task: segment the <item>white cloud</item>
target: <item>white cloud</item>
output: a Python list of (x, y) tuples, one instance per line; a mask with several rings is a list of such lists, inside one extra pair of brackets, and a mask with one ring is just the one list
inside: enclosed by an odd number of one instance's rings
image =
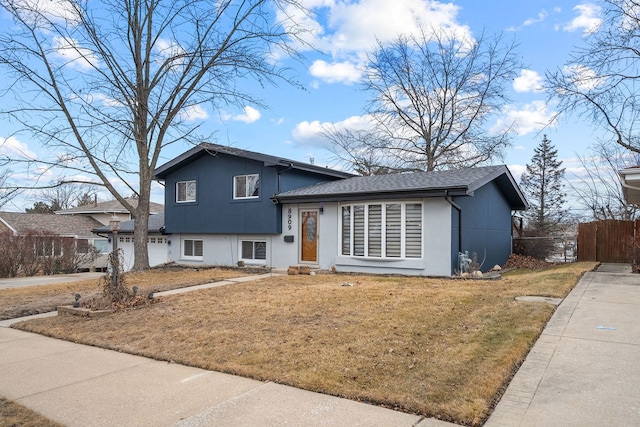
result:
[(243, 114), (239, 114), (234, 116), (228, 113), (222, 113), (220, 118), (224, 121), (232, 120), (235, 121), (239, 121), (250, 124), (255, 122), (261, 118), (261, 113), (253, 107), (249, 106), (245, 106), (243, 109)]
[(185, 55), (185, 50), (178, 44), (174, 41), (169, 40), (161, 38), (157, 40), (154, 46), (160, 56), (158, 60), (159, 63), (163, 61), (173, 57), (173, 65), (182, 65), (186, 59)]
[(513, 87), (515, 91), (521, 93), (526, 92), (541, 91), (542, 78), (536, 71), (525, 69), (520, 71), (520, 76), (514, 79)]
[(516, 182), (520, 182), (521, 177), (524, 172), (526, 172), (526, 165), (516, 164), (510, 164), (512, 165), (508, 165), (508, 167), (513, 177)]
[(348, 84), (356, 83), (360, 78), (362, 73), (356, 64), (349, 62), (337, 62), (330, 64), (322, 60), (316, 60), (311, 66), (309, 70), (311, 75), (324, 81), (330, 83), (342, 82)]
[[(422, 29), (445, 29), (454, 33), (463, 40), (473, 40), (469, 27), (458, 23), (457, 17), (460, 7), (453, 4), (430, 0), (348, 0), (344, 1), (324, 0), (303, 0), (301, 4), (312, 12), (307, 17), (296, 14), (295, 18), (309, 30), (306, 41), (311, 45), (331, 55), (331, 60), (313, 63), (311, 74), (330, 83), (350, 83), (357, 77), (357, 71), (365, 61), (365, 52), (375, 47), (378, 40), (383, 43), (393, 40), (400, 34), (416, 34)], [(296, 13), (295, 8), (285, 12)]]
[(198, 120), (204, 120), (210, 117), (208, 113), (201, 105), (192, 105), (183, 109), (180, 113), (180, 117), (184, 120), (192, 122)]
[(574, 31), (581, 30), (585, 33), (591, 33), (596, 31), (602, 22), (601, 13), (601, 7), (594, 4), (579, 4), (572, 9), (577, 12), (577, 16), (563, 27), (563, 30), (571, 32)]
[(83, 70), (88, 70), (94, 68), (98, 68), (99, 61), (92, 51), (88, 49), (79, 46), (77, 40), (63, 37), (55, 36), (52, 41), (57, 54), (61, 58), (68, 62), (64, 65)]
[(534, 24), (540, 22), (544, 21), (548, 16), (548, 12), (544, 10), (539, 13), (538, 14), (536, 18), (530, 18), (524, 21), (523, 26), (529, 26)]
[(106, 107), (115, 107), (117, 108), (125, 106), (123, 103), (113, 98), (111, 98), (103, 94), (99, 93), (92, 93), (85, 96), (85, 101), (90, 104), (98, 103), (99, 102)]
[(371, 123), (367, 116), (352, 116), (344, 120), (336, 122), (304, 121), (297, 124), (291, 133), (294, 141), (302, 145), (326, 147), (329, 143), (326, 138), (322, 135), (326, 130), (330, 128), (338, 130), (350, 129), (355, 130), (365, 130), (371, 128)]
[(75, 26), (80, 20), (76, 12), (73, 1), (65, 0), (17, 0), (11, 4), (17, 9), (19, 15), (28, 22), (38, 26), (42, 30), (46, 30), (50, 25), (49, 21), (56, 23), (65, 22)]
[(28, 145), (18, 140), (17, 138), (13, 137), (4, 138), (0, 137), (0, 157), (4, 157), (26, 159), (32, 160), (37, 159), (37, 155), (29, 149)]
[(541, 130), (547, 126), (554, 126), (553, 122), (556, 114), (554, 111), (548, 111), (547, 103), (543, 101), (536, 101), (527, 104), (521, 109), (510, 107), (505, 110), (503, 115), (490, 130), (492, 134), (503, 132), (510, 128), (519, 136), (522, 136), (532, 132), (536, 132)]
[(585, 91), (596, 88), (605, 83), (604, 79), (598, 76), (595, 71), (585, 66), (580, 65), (564, 66), (563, 72), (570, 75), (574, 85), (575, 85), (578, 90)]

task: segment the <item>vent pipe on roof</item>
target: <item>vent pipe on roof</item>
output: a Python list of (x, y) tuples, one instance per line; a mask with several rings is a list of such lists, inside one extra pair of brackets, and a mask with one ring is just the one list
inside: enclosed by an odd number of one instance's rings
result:
[(97, 193), (95, 193), (94, 196), (94, 207), (97, 207), (98, 202), (97, 199)]

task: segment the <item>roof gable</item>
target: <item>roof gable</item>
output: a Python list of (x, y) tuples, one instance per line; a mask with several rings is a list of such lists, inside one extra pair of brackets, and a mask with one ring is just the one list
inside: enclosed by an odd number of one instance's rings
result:
[(453, 170), (391, 174), (385, 175), (361, 176), (330, 182), (326, 182), (277, 194), (274, 201), (283, 202), (360, 200), (371, 198), (441, 197), (448, 196), (472, 196), (474, 191), (494, 180), (507, 199), (514, 210), (521, 210), (526, 208), (526, 200), (505, 165)]
[(162, 180), (171, 172), (186, 166), (193, 161), (205, 155), (214, 155), (221, 154), (239, 157), (257, 161), (262, 163), (268, 167), (279, 167), (284, 169), (289, 168), (337, 178), (343, 178), (356, 176), (354, 174), (293, 160), (264, 154), (232, 147), (209, 143), (202, 143), (197, 146), (168, 162), (162, 165), (154, 170), (154, 179)]

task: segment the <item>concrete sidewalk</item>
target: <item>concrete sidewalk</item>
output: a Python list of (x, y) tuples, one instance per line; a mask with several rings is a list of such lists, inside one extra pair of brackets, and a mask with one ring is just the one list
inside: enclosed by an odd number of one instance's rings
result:
[(603, 264), (598, 271), (585, 274), (579, 283), (561, 304), (508, 387), (485, 427), (552, 426), (639, 426), (640, 420), (640, 275), (631, 274), (629, 265)]
[(9, 278), (0, 278), (0, 289), (6, 289), (19, 287), (38, 286), (74, 282), (102, 277), (106, 273), (94, 272), (87, 272), (85, 273), (62, 274), (27, 277)]

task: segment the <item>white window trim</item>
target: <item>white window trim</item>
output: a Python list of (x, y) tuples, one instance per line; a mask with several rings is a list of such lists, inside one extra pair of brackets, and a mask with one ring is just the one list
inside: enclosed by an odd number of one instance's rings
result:
[[(246, 262), (252, 264), (266, 264), (268, 256), (268, 248), (266, 240), (256, 239), (243, 239), (239, 240), (238, 249), (239, 252), (238, 259)], [(263, 243), (265, 246), (265, 259), (248, 258), (244, 258), (242, 251), (242, 246), (244, 242), (249, 242), (253, 243), (253, 256), (255, 256), (255, 243)]]
[[(357, 259), (384, 260), (421, 260), (424, 256), (424, 206), (421, 200), (403, 200), (401, 201), (382, 201), (360, 202), (347, 203), (341, 204), (339, 208), (338, 241), (338, 250), (339, 256)], [(387, 211), (386, 206), (390, 204), (397, 204), (401, 205), (401, 237), (400, 245), (401, 253), (399, 257), (378, 256), (369, 256), (369, 235), (368, 231), (369, 213), (369, 205), (382, 205), (381, 220), (381, 253), (386, 255), (386, 219)], [(419, 204), (421, 207), (421, 215), (422, 225), (421, 242), (422, 248), (420, 257), (406, 257), (406, 204)], [(358, 255), (354, 255), (355, 236), (354, 229), (354, 206), (364, 206), (364, 222), (365, 226), (364, 243), (364, 256)], [(347, 206), (351, 207), (349, 230), (350, 228), (349, 254), (343, 254), (343, 212), (342, 208)]]
[[(193, 203), (197, 201), (197, 185), (196, 180), (185, 180), (181, 181), (176, 181), (175, 196), (176, 203)], [(179, 200), (179, 184), (185, 184), (186, 188), (185, 189), (185, 200)], [(196, 187), (193, 193), (193, 199), (188, 199), (188, 193), (189, 195), (188, 188), (189, 184), (193, 184)]]
[[(236, 200), (259, 199), (260, 195), (260, 174), (256, 173), (252, 174), (235, 175), (233, 178), (233, 199)], [(236, 195), (236, 183), (238, 178), (245, 178), (245, 190), (246, 188), (246, 178), (251, 176), (256, 176), (258, 179), (258, 195), (254, 196), (247, 196), (241, 197)]]
[[(189, 238), (185, 238), (180, 240), (180, 255), (182, 260), (202, 261), (204, 257), (204, 241), (201, 239)], [(202, 243), (202, 249), (203, 255), (185, 255), (185, 243), (186, 241), (190, 241), (194, 242), (198, 241)], [(195, 251), (195, 246), (194, 249)]]

